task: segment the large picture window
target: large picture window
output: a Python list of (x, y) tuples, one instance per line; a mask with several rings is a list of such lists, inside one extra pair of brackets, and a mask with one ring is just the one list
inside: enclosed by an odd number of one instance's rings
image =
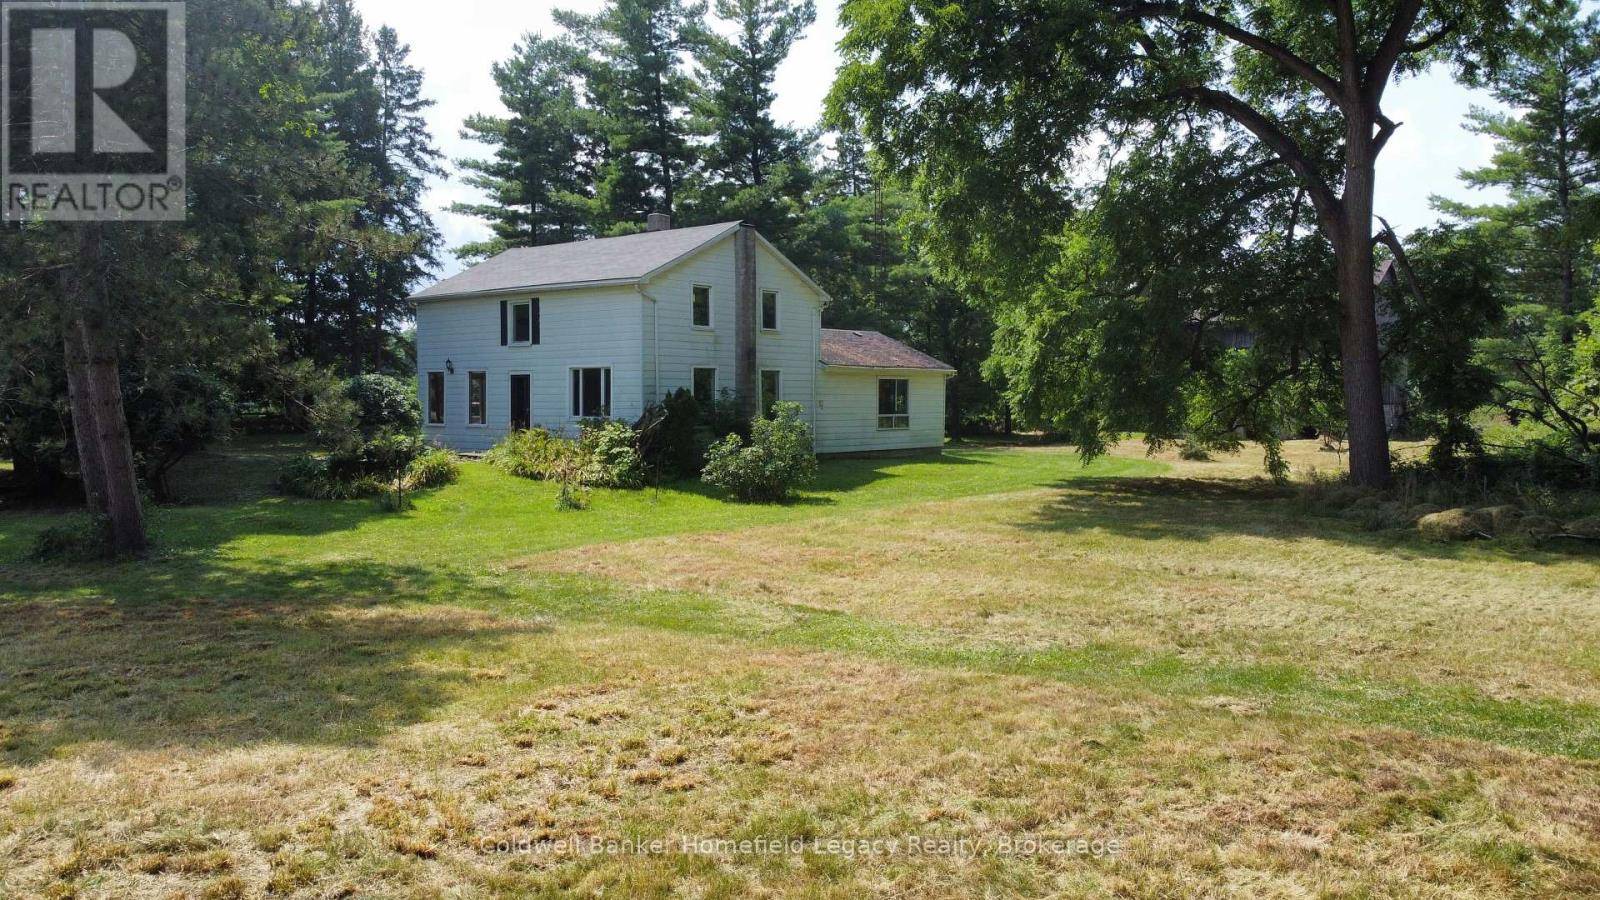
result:
[(694, 326), (708, 328), (712, 326), (712, 288), (705, 285), (694, 285), (692, 291), (692, 320)]
[(711, 404), (716, 398), (717, 384), (717, 369), (713, 367), (698, 367), (693, 369), (693, 395), (696, 401), (703, 406)]
[(582, 418), (604, 418), (610, 416), (612, 371), (609, 367), (573, 368), (571, 375), (572, 416)]
[(428, 372), (427, 377), (427, 422), (431, 425), (443, 425), (445, 421), (445, 381), (443, 372)]
[(909, 383), (907, 379), (887, 379), (879, 379), (879, 407), (878, 428), (883, 429), (909, 429)]
[(486, 410), (486, 372), (468, 372), (468, 423), (474, 425), (483, 425), (487, 423)]
[(777, 370), (762, 370), (760, 376), (761, 406), (761, 414), (770, 418), (774, 405), (781, 400), (781, 373)]

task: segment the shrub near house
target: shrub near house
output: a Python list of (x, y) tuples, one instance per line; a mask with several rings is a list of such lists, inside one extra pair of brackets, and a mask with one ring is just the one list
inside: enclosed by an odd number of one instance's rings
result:
[(707, 484), (723, 488), (743, 502), (779, 502), (789, 499), (794, 489), (815, 480), (818, 468), (811, 431), (802, 419), (803, 409), (796, 403), (776, 403), (771, 417), (756, 420), (748, 447), (737, 434), (731, 434), (710, 448), (703, 477)]
[(315, 499), (345, 499), (378, 494), (389, 488), (396, 492), (396, 506), (403, 506), (403, 490), (420, 486), (421, 481), (444, 483), (454, 479), (454, 463), (430, 454), (424, 472), (413, 468), (422, 455), (420, 408), (408, 385), (387, 375), (358, 376), (324, 391), (314, 402), (311, 418), (313, 440), (322, 452), (297, 458), (279, 475), (278, 486), (287, 493)]

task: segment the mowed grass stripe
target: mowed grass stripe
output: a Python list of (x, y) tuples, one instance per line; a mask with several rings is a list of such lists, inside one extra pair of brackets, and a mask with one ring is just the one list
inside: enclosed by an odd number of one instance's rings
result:
[(503, 590), (479, 592), (485, 611), (575, 623), (637, 626), (702, 637), (740, 640), (768, 647), (846, 653), (889, 662), (1044, 678), (1083, 684), (1136, 685), (1155, 692), (1201, 699), (1222, 696), (1258, 701), (1264, 714), (1321, 716), (1354, 724), (1405, 729), (1427, 735), (1478, 740), (1537, 752), (1600, 760), (1600, 706), (1547, 699), (1498, 699), (1468, 687), (1318, 675), (1304, 667), (1284, 665), (1221, 665), (1105, 644), (1026, 651), (1000, 646), (974, 646), (951, 641), (946, 634), (915, 626), (793, 604), (766, 605), (679, 591), (634, 591), (595, 578), (532, 576), (509, 595)]

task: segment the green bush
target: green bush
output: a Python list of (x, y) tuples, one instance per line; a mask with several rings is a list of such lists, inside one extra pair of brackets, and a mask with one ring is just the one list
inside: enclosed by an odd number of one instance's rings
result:
[(689, 390), (680, 389), (664, 398), (662, 403), (648, 408), (636, 427), (640, 455), (646, 468), (667, 478), (683, 478), (697, 474), (703, 465), (703, 448), (699, 434), (701, 413), (700, 405)]
[(332, 470), (336, 476), (352, 479), (363, 474), (371, 474), (377, 460), (367, 446), (381, 436), (397, 433), (416, 434), (420, 427), (420, 410), (416, 398), (404, 381), (386, 375), (365, 375), (330, 385), (315, 399), (310, 414), (312, 440), (332, 457)]
[(551, 479), (553, 469), (560, 461), (577, 453), (577, 443), (542, 429), (513, 431), (484, 455), (485, 461), (498, 470), (517, 477), (544, 480)]
[(628, 423), (617, 420), (586, 423), (581, 429), (578, 453), (583, 463), (582, 483), (592, 486), (629, 489), (640, 488), (644, 482), (643, 464), (637, 445), (637, 434)]
[(323, 499), (343, 499), (370, 495), (391, 488), (400, 496), (396, 505), (402, 505), (408, 466), (421, 451), (419, 405), (408, 383), (386, 375), (364, 375), (328, 386), (317, 396), (309, 416), (314, 443), (326, 453), (322, 459), (299, 459), (286, 468), (279, 480), (280, 489), (295, 495)]
[(343, 500), (374, 496), (384, 491), (384, 485), (374, 476), (361, 476), (350, 479), (335, 477), (330, 470), (328, 458), (308, 454), (293, 459), (282, 469), (276, 482), (277, 489), (286, 494), (309, 499), (330, 500)]
[(459, 478), (459, 465), (454, 455), (445, 450), (435, 449), (423, 453), (410, 463), (407, 473), (407, 481), (413, 489), (442, 486), (453, 483)]
[(780, 402), (774, 406), (772, 417), (754, 421), (749, 447), (737, 434), (731, 434), (710, 448), (702, 478), (708, 484), (725, 489), (743, 502), (780, 502), (789, 498), (794, 489), (813, 480), (818, 472), (811, 432), (801, 418), (802, 408), (796, 403)]
[(38, 533), (34, 540), (32, 554), (35, 559), (52, 562), (71, 562), (110, 558), (111, 554), (111, 544), (109, 534), (109, 521), (103, 516), (78, 515), (61, 524), (51, 526)]
[(343, 388), (345, 396), (354, 404), (357, 424), (363, 436), (370, 439), (385, 431), (415, 432), (421, 425), (420, 405), (411, 384), (391, 376), (376, 374), (369, 374), (348, 379)]
[(686, 478), (698, 476), (704, 467), (708, 448), (730, 434), (749, 437), (749, 426), (738, 415), (737, 406), (730, 391), (724, 391), (721, 397), (702, 404), (689, 390), (679, 389), (648, 409), (635, 426), (639, 451), (646, 470), (668, 478)]

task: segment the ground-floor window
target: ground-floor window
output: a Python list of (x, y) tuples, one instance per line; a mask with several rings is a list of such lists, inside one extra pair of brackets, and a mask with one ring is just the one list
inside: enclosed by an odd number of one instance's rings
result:
[(572, 368), (571, 383), (572, 416), (582, 418), (602, 418), (610, 416), (612, 371), (610, 367)]
[(708, 406), (716, 399), (717, 383), (717, 369), (713, 367), (695, 367), (693, 371), (693, 395), (696, 401), (703, 406)]
[(486, 425), (486, 372), (468, 372), (468, 423), (474, 425)]
[(905, 379), (879, 378), (879, 407), (878, 428), (883, 429), (909, 429), (909, 381)]
[(443, 425), (445, 421), (445, 384), (443, 372), (428, 372), (427, 377), (427, 420), (430, 425)]
[(770, 416), (774, 405), (781, 400), (781, 374), (779, 370), (762, 370), (760, 377), (761, 399), (761, 410), (763, 416)]

